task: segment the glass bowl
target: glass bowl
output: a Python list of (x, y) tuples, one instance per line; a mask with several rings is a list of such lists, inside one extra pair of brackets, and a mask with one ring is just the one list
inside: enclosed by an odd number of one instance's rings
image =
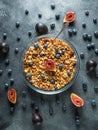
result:
[(28, 87), (29, 87), (33, 90), (39, 93), (48, 95), (52, 95), (60, 93), (64, 91), (65, 91), (72, 86), (76, 79), (78, 75), (80, 66), (80, 62), (79, 57), (77, 51), (74, 46), (70, 41), (66, 40), (66, 41), (59, 38), (57, 39), (59, 39), (67, 43), (68, 43), (68, 44), (72, 49), (73, 50), (77, 60), (75, 68), (75, 71), (73, 79), (66, 85), (63, 87), (59, 89), (51, 90), (46, 90), (40, 89), (31, 84), (26, 78), (24, 71), (23, 62), (23, 58), (24, 60), (25, 53), (31, 45), (37, 41), (42, 38), (52, 38), (54, 37), (40, 36), (42, 37), (37, 37), (35, 41), (30, 44), (26, 45), (28, 46), (24, 48), (26, 49), (23, 50), (23, 53), (21, 61), (21, 65), (22, 69), (21, 68), (23, 76), (24, 80), (24, 81)]

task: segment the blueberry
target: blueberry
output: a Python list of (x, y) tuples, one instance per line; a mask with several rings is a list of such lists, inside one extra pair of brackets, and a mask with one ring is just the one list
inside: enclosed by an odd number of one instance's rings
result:
[(96, 100), (94, 99), (92, 99), (91, 104), (94, 108), (96, 105)]
[(58, 14), (56, 14), (55, 17), (56, 20), (59, 20), (60, 19), (60, 15)]
[(88, 83), (84, 82), (82, 83), (82, 87), (84, 91), (87, 91), (87, 84)]
[(12, 69), (8, 69), (8, 75), (10, 76), (12, 73)]
[(3, 71), (4, 70), (0, 69), (0, 77), (2, 75)]
[(92, 50), (93, 49), (95, 48), (95, 43), (91, 43)]
[(18, 22), (16, 22), (16, 28), (19, 28), (20, 27), (20, 23)]
[(98, 78), (98, 71), (96, 71), (96, 78)]
[(62, 69), (63, 68), (63, 64), (59, 64), (59, 69)]
[(69, 69), (67, 72), (68, 77), (69, 76), (71, 75), (71, 71)]
[(20, 36), (18, 36), (17, 39), (18, 43), (21, 39)]
[(98, 87), (96, 86), (95, 85), (94, 90), (97, 94), (98, 90)]
[(45, 77), (45, 75), (43, 73), (40, 75), (43, 80)]
[(43, 57), (44, 56), (44, 52), (40, 52), (40, 56)]
[(54, 81), (56, 80), (52, 79), (49, 81), (53, 84), (56, 82)]
[(83, 33), (83, 39), (86, 40), (88, 39), (88, 34), (87, 33)]
[(68, 35), (71, 36), (72, 36), (73, 32), (72, 29), (68, 29)]
[(91, 50), (92, 46), (91, 48), (91, 44), (87, 44), (87, 49), (90, 50)]
[(25, 102), (23, 103), (22, 104), (22, 109), (25, 110), (26, 110), (26, 106), (27, 107)]
[(52, 117), (53, 113), (53, 108), (51, 107), (49, 107), (49, 113)]
[(80, 58), (83, 59), (84, 59), (84, 53), (82, 51), (80, 54)]
[(26, 8), (25, 13), (27, 16), (29, 13), (29, 12)]
[(32, 73), (28, 73), (27, 75), (27, 79), (28, 77), (29, 79), (32, 77)]
[(7, 34), (5, 33), (3, 33), (3, 39), (6, 40), (7, 36)]
[(96, 24), (97, 22), (97, 18), (93, 18), (93, 23)]
[(64, 48), (62, 51), (62, 54), (65, 54), (66, 50)]
[(60, 59), (60, 54), (58, 53), (54, 56), (58, 59)]
[(35, 106), (34, 110), (35, 108), (35, 112), (39, 112), (39, 107), (37, 106)]
[(77, 29), (74, 28), (72, 31), (72, 32), (75, 36), (77, 33)]
[(78, 116), (77, 114), (75, 117), (75, 120), (79, 120), (80, 118), (79, 114)]
[(17, 54), (19, 52), (19, 48), (15, 48), (15, 53)]
[(67, 111), (66, 110), (66, 104), (63, 104), (62, 107), (63, 112)]
[(4, 42), (0, 42), (0, 53), (5, 55), (6, 54), (9, 52), (9, 45), (8, 44)]
[(38, 14), (38, 18), (42, 18), (42, 14)]
[(85, 12), (86, 17), (87, 16), (89, 16), (89, 11), (87, 9)]
[(22, 91), (22, 97), (26, 97), (27, 94), (26, 91)]
[(98, 38), (98, 31), (95, 31), (94, 34), (95, 38)]
[(50, 23), (50, 27), (53, 31), (55, 27), (55, 24), (53, 22), (51, 25)]
[(95, 54), (98, 55), (98, 49), (95, 49)]
[(28, 33), (29, 38), (30, 37), (32, 36), (32, 32), (30, 30)]
[(10, 114), (13, 114), (14, 112), (14, 107), (10, 107)]
[(5, 61), (5, 65), (9, 65), (9, 59), (6, 59)]
[(80, 124), (80, 120), (78, 119), (76, 120), (75, 121), (76, 125), (79, 126)]
[(31, 68), (32, 67), (34, 63), (32, 62), (31, 62), (28, 64)]
[(33, 99), (31, 102), (31, 106), (33, 109), (35, 105), (35, 101)]
[(86, 23), (83, 22), (82, 25), (83, 28), (86, 28)]
[(49, 43), (47, 41), (43, 46), (43, 48), (47, 49)]
[(92, 41), (92, 35), (88, 35), (88, 41)]
[(6, 90), (7, 89), (8, 89), (9, 86), (8, 83), (5, 83), (4, 85)]
[(51, 9), (54, 10), (55, 8), (55, 4), (51, 4)]
[(38, 49), (39, 48), (39, 44), (38, 43), (34, 43), (35, 50), (36, 49)]
[(10, 80), (10, 85), (13, 85), (14, 83), (14, 79), (12, 77)]

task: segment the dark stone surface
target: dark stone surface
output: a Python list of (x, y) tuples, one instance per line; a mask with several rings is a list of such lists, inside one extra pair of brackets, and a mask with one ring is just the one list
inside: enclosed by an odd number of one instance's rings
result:
[[(82, 37), (83, 33), (87, 33), (88, 35), (92, 35), (92, 40), (95, 44), (95, 48), (98, 48), (98, 43), (97, 45), (98, 40), (94, 36), (94, 32), (98, 30), (98, 25), (93, 23), (93, 18), (98, 18), (97, 10), (98, 10), (98, 0), (65, 0), (67, 1), (60, 0), (56, 1), (52, 0), (47, 1), (43, 0), (22, 0), (24, 1), (18, 0), (0, 0), (0, 40), (4, 41), (3, 37), (3, 33), (7, 33), (7, 39), (4, 40), (8, 43), (10, 47), (9, 54), (4, 58), (0, 58), (0, 69), (2, 69), (3, 73), (0, 77), (0, 130), (5, 130), (3, 129), (10, 130), (79, 130), (98, 130), (98, 94), (94, 91), (94, 87), (98, 84), (97, 78), (95, 78), (94, 74), (90, 76), (86, 74), (85, 70), (86, 70), (85, 66), (86, 62), (90, 57), (98, 61), (98, 56), (94, 54), (94, 50), (87, 51), (86, 45), (91, 41), (84, 41)], [(37, 35), (35, 31), (35, 27), (36, 23), (40, 22), (45, 23), (48, 27), (50, 36), (55, 36), (60, 29), (62, 25), (63, 17), (67, 11), (75, 11), (77, 17), (74, 25), (68, 28), (77, 28), (77, 35), (74, 35), (71, 37), (68, 36), (68, 29), (64, 30), (64, 32), (58, 37), (64, 40), (67, 39), (71, 41), (77, 50), (78, 54), (82, 52), (84, 53), (85, 57), (84, 59), (80, 59), (80, 69), (78, 77), (75, 83), (71, 88), (64, 92), (60, 94), (58, 94), (59, 98), (58, 104), (57, 99), (55, 95), (51, 96), (41, 95), (35, 92), (30, 90), (24, 83), (20, 65), (23, 51), (28, 44), (36, 39)], [(15, 107), (13, 114), (10, 113), (10, 106), (7, 100), (7, 91), (4, 84), (8, 83), (10, 88), (10, 78), (14, 79), (13, 87), (17, 90), (18, 98), (18, 102)], [(81, 96), (84, 99), (85, 103), (84, 107), (82, 109), (78, 109), (80, 117), (80, 125), (76, 127), (75, 120), (75, 112), (76, 110), (71, 103), (70, 98), (70, 92), (74, 92)], [(35, 109), (31, 107), (31, 101), (33, 100), (35, 101), (35, 105), (39, 107), (39, 112), (43, 119), (43, 124), (40, 126), (34, 126), (32, 122), (32, 113)], [(87, 82), (87, 87), (88, 85), (87, 91), (83, 91), (82, 84), (83, 82)], [(94, 109), (91, 105), (92, 98), (96, 100), (96, 106)], [(8, 69), (10, 68), (13, 70), (12, 75), (8, 78)], [(55, 29), (53, 30), (50, 29), (50, 24), (55, 23)], [(62, 105), (66, 103), (66, 111), (62, 111)], [(22, 108), (22, 105), (25, 101), (26, 107), (25, 112)], [(5, 66), (5, 60), (9, 58), (9, 65)], [(56, 14), (60, 15), (60, 19), (56, 21), (55, 16)], [(21, 96), (23, 91), (26, 91), (26, 97)], [(86, 28), (82, 28), (82, 24), (84, 21), (86, 24)], [(55, 5), (55, 9), (53, 11), (51, 8), (51, 4)], [(20, 24), (19, 28), (16, 28), (16, 22), (19, 22)], [(32, 33), (32, 37), (28, 37), (29, 30)], [(43, 14), (41, 19), (38, 18), (38, 14)], [(19, 51), (16, 55), (15, 48), (19, 48)], [(89, 10), (89, 15), (85, 15), (86, 10)], [(25, 15), (25, 10), (29, 11), (28, 15)], [(21, 40), (18, 42), (16, 37), (20, 37)], [(54, 113), (49, 114), (50, 109)], [(98, 66), (97, 69), (98, 72)]]

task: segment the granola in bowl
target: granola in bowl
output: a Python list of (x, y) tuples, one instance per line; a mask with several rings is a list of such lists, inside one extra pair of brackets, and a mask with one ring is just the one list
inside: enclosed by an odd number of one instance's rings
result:
[(47, 38), (41, 38), (30, 46), (26, 51), (24, 55), (23, 64), (23, 69), (25, 76), (26, 80), (33, 86), (38, 89), (48, 91), (52, 91), (64, 88), (65, 87), (72, 81), (75, 75), (76, 68), (77, 62), (77, 57), (74, 51), (70, 45), (66, 42), (59, 39)]

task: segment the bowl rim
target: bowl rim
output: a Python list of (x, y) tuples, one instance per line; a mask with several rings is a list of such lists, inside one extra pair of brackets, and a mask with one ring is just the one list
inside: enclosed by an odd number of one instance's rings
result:
[(34, 43), (39, 40), (43, 38), (52, 38), (54, 37), (43, 35), (42, 36), (36, 37), (34, 41), (33, 39), (33, 42), (28, 44), (26, 47), (25, 49), (24, 47), (22, 54), (23, 52), (21, 62), (21, 68), (23, 76), (24, 79), (23, 79), (26, 84), (26, 86), (27, 86), (33, 90), (41, 94), (48, 95), (53, 95), (58, 94), (65, 91), (72, 86), (76, 79), (78, 75), (80, 67), (80, 59), (78, 53), (76, 49), (72, 43), (72, 42), (68, 40), (64, 40), (61, 38), (56, 38), (59, 39), (67, 43), (72, 49), (73, 50), (74, 50), (76, 56), (77, 62), (76, 64), (74, 76), (70, 82), (71, 83), (69, 83), (61, 88), (60, 89), (52, 90), (47, 91), (47, 90), (40, 89), (31, 84), (29, 81), (27, 81), (26, 77), (23, 70), (24, 66), (23, 68), (23, 61), (24, 55), (28, 48)]

